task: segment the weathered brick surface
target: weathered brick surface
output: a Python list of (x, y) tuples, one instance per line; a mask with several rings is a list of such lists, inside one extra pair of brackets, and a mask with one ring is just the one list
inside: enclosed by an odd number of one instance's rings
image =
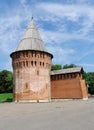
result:
[(12, 65), (13, 63), (14, 79), (14, 100), (18, 101), (23, 100), (45, 100), (50, 98), (50, 77), (51, 59), (51, 55), (47, 53), (32, 51), (22, 51), (20, 52), (16, 52), (12, 55), (13, 61)]
[(59, 98), (67, 99), (78, 98), (86, 98), (87, 96), (87, 94), (85, 82), (83, 79), (82, 81), (80, 76), (79, 78), (79, 73), (76, 77), (67, 79), (55, 80), (53, 81), (52, 79), (51, 84), (51, 97), (52, 99)]
[[(63, 76), (59, 75), (55, 80), (51, 78), (51, 82), (50, 79), (51, 60), (51, 58), (52, 58), (50, 54), (45, 52), (36, 51), (32, 51), (28, 50), (29, 51), (23, 51), (15, 52), (11, 55), (14, 74), (14, 99), (15, 101), (19, 101), (28, 100), (26, 101), (33, 100), (37, 100), (35, 101), (44, 100), (48, 100), (48, 102), (51, 98), (53, 99), (57, 99), (55, 98), (61, 99), (80, 98), (87, 98), (87, 94), (85, 81), (81, 79), (83, 78), (82, 77), (81, 73), (72, 74), (68, 75), (66, 74)], [(64, 79), (59, 79), (62, 78)], [(72, 76), (74, 77), (71, 77)]]
[(83, 98), (87, 98), (87, 92), (85, 80), (80, 80), (81, 85), (82, 93)]

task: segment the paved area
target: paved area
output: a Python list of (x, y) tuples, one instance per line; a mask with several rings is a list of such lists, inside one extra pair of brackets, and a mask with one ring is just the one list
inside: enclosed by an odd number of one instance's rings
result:
[(94, 130), (94, 98), (92, 98), (87, 101), (79, 100), (75, 100), (59, 102), (45, 103), (1, 103), (0, 106), (0, 130)]

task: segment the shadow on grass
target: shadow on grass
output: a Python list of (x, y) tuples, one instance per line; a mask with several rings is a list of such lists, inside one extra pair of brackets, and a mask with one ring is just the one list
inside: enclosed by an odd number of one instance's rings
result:
[(11, 98), (7, 98), (5, 102), (12, 102), (14, 100)]
[(7, 98), (6, 100), (2, 101), (0, 101), (0, 103), (12, 102), (13, 102), (13, 99), (11, 98)]

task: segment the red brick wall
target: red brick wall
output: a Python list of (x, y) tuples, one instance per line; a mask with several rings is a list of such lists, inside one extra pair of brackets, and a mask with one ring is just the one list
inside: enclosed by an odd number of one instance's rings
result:
[(81, 83), (82, 83), (80, 78), (78, 75), (77, 77), (69, 79), (56, 80), (52, 80), (51, 83), (51, 98), (54, 99), (58, 98), (59, 100), (61, 98), (66, 99), (79, 98), (83, 98), (84, 93), (86, 97), (87, 95), (87, 93), (85, 87), (86, 89), (85, 83), (83, 86), (83, 90), (82, 92), (82, 87)]
[(83, 96), (83, 98), (87, 98), (88, 94), (87, 96), (87, 92), (85, 80), (81, 80), (80, 83), (81, 83), (81, 87)]

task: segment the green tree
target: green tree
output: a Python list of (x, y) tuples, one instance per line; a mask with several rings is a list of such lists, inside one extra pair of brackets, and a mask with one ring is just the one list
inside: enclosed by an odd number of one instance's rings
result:
[(53, 64), (51, 67), (52, 72), (54, 70), (58, 70), (62, 69), (62, 65), (58, 64)]
[(74, 64), (68, 64), (70, 65), (67, 64), (63, 66), (63, 69), (72, 68), (77, 66)]
[(86, 71), (83, 75), (83, 77), (85, 80), (88, 87), (88, 91), (90, 94), (94, 94), (94, 72), (90, 72), (86, 73)]
[(12, 89), (13, 81), (13, 76), (12, 72), (11, 72), (7, 70), (4, 70), (0, 72), (0, 93), (12, 92), (12, 91), (13, 87)]

